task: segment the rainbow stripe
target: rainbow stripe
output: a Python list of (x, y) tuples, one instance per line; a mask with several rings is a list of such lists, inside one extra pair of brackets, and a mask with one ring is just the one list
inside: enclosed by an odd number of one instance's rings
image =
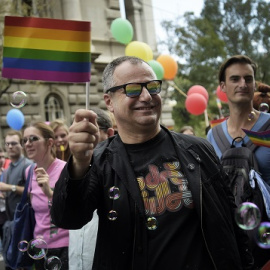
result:
[(221, 119), (211, 120), (210, 123), (211, 128), (212, 128), (217, 125), (221, 123), (227, 119), (228, 118), (219, 118)]
[(91, 26), (90, 22), (86, 22), (43, 18), (23, 17), (5, 16), (3, 52), (3, 61), (2, 76), (6, 78), (13, 78), (31, 80), (37, 80), (59, 82), (90, 82), (91, 55), (90, 50), (90, 34)]
[(254, 144), (259, 146), (270, 147), (270, 130), (265, 131), (261, 132), (257, 132), (248, 130), (242, 128), (242, 129), (253, 143)]

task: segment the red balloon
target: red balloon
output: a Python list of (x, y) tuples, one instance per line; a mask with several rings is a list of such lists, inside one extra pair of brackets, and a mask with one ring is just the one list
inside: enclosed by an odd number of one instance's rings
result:
[(207, 91), (203, 86), (199, 85), (195, 85), (193, 86), (188, 90), (187, 95), (194, 94), (192, 93), (197, 93), (203, 95), (206, 99), (206, 100), (208, 103), (209, 95)]
[(226, 93), (225, 94), (222, 90), (221, 92), (221, 88), (219, 85), (216, 90), (216, 94), (218, 98), (222, 101), (226, 103), (228, 102), (228, 99)]
[(185, 106), (188, 112), (194, 115), (198, 115), (202, 114), (205, 110), (207, 106), (207, 102), (206, 97), (198, 93), (194, 93), (189, 95), (188, 95), (185, 102)]

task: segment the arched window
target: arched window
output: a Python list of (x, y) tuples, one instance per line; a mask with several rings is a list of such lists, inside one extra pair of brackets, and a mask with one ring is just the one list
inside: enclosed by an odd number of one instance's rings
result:
[(50, 121), (49, 122), (59, 118), (64, 118), (63, 105), (61, 99), (56, 95), (49, 95), (45, 100), (45, 115), (46, 121)]

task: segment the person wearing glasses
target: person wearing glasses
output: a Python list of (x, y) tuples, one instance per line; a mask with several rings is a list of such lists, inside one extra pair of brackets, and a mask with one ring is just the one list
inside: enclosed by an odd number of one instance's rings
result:
[(33, 162), (29, 159), (23, 155), (23, 148), (21, 144), (22, 136), (20, 131), (11, 130), (6, 134), (5, 139), (5, 145), (6, 151), (8, 156), (11, 161), (8, 168), (3, 172), (3, 180), (0, 184), (0, 191), (5, 192), (6, 196), (6, 208), (8, 220), (13, 220), (15, 210), (17, 203), (19, 203), (24, 189), (24, 185), (26, 180), (25, 175), (25, 169)]
[[(54, 256), (58, 257), (61, 261), (62, 269), (68, 269), (68, 254), (69, 232), (56, 226), (51, 221), (50, 211), (54, 187), (66, 162), (57, 158), (56, 159), (55, 146), (55, 139), (54, 132), (50, 126), (43, 122), (34, 122), (25, 128), (23, 134), (23, 143), (25, 151), (28, 157), (34, 161), (36, 165), (34, 169), (29, 188), (29, 192), (31, 201), (35, 214), (36, 223), (34, 231), (34, 238), (41, 238), (46, 244), (47, 250), (46, 257), (48, 258)], [(35, 260), (34, 264), (36, 270), (43, 270), (46, 258), (39, 260)], [(30, 167), (27, 170), (28, 173)]]
[(63, 170), (55, 187), (51, 212), (54, 223), (63, 228), (78, 229), (90, 221), (96, 208), (99, 218), (99, 224), (93, 269), (137, 270), (168, 269), (217, 269), (221, 270), (234, 269), (253, 269), (253, 258), (247, 246), (247, 236), (237, 225), (234, 219), (235, 206), (233, 196), (225, 185), (225, 175), (213, 148), (207, 140), (194, 136), (188, 136), (168, 130), (160, 124), (162, 104), (161, 97), (161, 81), (156, 79), (156, 75), (148, 63), (136, 57), (124, 56), (114, 60), (108, 64), (103, 73), (104, 99), (108, 109), (114, 114), (118, 130), (118, 134), (99, 144), (99, 134), (96, 114), (90, 110), (81, 109), (76, 111), (74, 120), (69, 131), (69, 142), (72, 155), (68, 163)]
[[(17, 204), (21, 201), (21, 198), (26, 180), (25, 171), (28, 166), (33, 163), (30, 159), (26, 158), (23, 154), (22, 139), (22, 135), (20, 131), (11, 130), (6, 133), (5, 139), (5, 146), (6, 152), (8, 156), (11, 161), (7, 169), (3, 171), (1, 176), (2, 180), (0, 183), (0, 190), (5, 198), (6, 217), (7, 219), (3, 226), (3, 253), (4, 259), (7, 246), (5, 243), (6, 238), (9, 234), (8, 232), (10, 228), (12, 220), (14, 219), (14, 215), (16, 208)], [(12, 269), (7, 266), (6, 264), (6, 269)]]

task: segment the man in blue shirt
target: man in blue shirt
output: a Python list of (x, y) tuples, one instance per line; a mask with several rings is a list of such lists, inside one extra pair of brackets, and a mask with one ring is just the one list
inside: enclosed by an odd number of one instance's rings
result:
[[(234, 138), (238, 137), (242, 137), (246, 145), (249, 139), (242, 129), (257, 131), (270, 119), (270, 114), (258, 111), (253, 108), (253, 102), (254, 92), (256, 88), (255, 79), (257, 66), (249, 57), (242, 55), (236, 55), (225, 61), (220, 68), (219, 75), (219, 83), (222, 91), (226, 93), (228, 100), (230, 115), (227, 119), (220, 124), (227, 140), (231, 144)], [(270, 148), (264, 147), (258, 147), (254, 153), (258, 163), (260, 173), (262, 174), (262, 178), (270, 185)], [(261, 266), (267, 262), (270, 257), (270, 252), (258, 248), (258, 257), (254, 252), (254, 257), (256, 265)], [(221, 150), (217, 144), (213, 134), (213, 129), (217, 128), (216, 126), (208, 132), (207, 138), (213, 146), (220, 159), (222, 155)], [(242, 141), (235, 141), (234, 145), (239, 148), (242, 144)]]

